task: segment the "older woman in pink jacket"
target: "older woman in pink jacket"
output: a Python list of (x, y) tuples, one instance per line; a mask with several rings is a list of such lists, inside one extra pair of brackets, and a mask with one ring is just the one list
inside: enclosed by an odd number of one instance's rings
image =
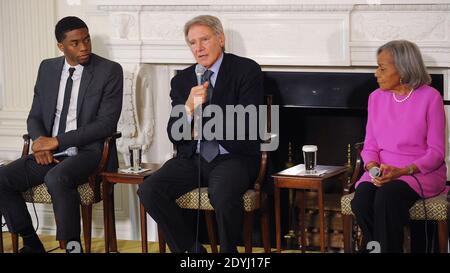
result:
[(409, 221), (409, 209), (417, 200), (434, 196), (444, 192), (446, 187), (445, 142), (445, 117), (443, 101), (438, 91), (429, 86), (431, 79), (425, 68), (420, 51), (414, 43), (403, 40), (389, 42), (378, 49), (377, 56), (378, 67), (375, 73), (379, 87), (370, 95), (368, 103), (368, 118), (362, 158), (365, 163), (366, 172), (356, 184), (355, 196), (351, 205), (363, 233), (364, 245), (370, 241), (379, 241), (382, 252), (403, 252), (403, 227)]

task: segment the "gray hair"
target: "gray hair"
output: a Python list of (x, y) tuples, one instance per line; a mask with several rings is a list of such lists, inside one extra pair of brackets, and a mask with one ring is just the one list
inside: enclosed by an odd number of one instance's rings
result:
[(381, 46), (377, 51), (378, 56), (383, 50), (391, 53), (394, 59), (394, 64), (400, 76), (401, 82), (411, 88), (415, 89), (425, 84), (431, 84), (431, 78), (426, 69), (422, 56), (418, 47), (415, 43), (405, 40), (395, 40), (387, 43)]
[(188, 21), (184, 26), (184, 32), (186, 43), (190, 44), (189, 43), (188, 38), (188, 33), (190, 28), (195, 25), (201, 25), (206, 26), (212, 29), (215, 34), (218, 35), (224, 34), (224, 32), (223, 27), (221, 22), (217, 17), (210, 15), (199, 15)]

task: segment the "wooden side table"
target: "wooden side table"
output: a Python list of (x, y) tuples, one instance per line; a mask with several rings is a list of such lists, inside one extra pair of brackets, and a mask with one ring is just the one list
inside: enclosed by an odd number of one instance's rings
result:
[[(103, 205), (104, 213), (105, 249), (106, 253), (109, 253), (111, 232), (110, 227), (110, 219), (107, 212), (110, 211), (110, 207), (113, 203), (114, 200), (109, 200), (111, 188), (115, 184), (140, 184), (149, 176), (161, 167), (161, 164), (142, 163), (142, 167), (150, 170), (140, 173), (136, 174), (132, 174), (116, 172), (104, 172), (100, 174), (103, 178)], [(148, 253), (147, 230), (146, 212), (141, 202), (140, 204), (140, 213), (141, 235), (142, 253)], [(160, 231), (158, 230), (160, 252), (165, 252), (165, 245), (164, 238)]]
[(275, 210), (276, 230), (276, 235), (277, 251), (281, 253), (281, 246), (280, 201), (280, 188), (291, 189), (296, 189), (301, 190), (300, 194), (300, 198), (302, 202), (301, 215), (301, 228), (302, 252), (305, 252), (305, 242), (304, 213), (304, 190), (308, 189), (313, 190), (317, 190), (318, 194), (319, 218), (320, 240), (320, 248), (321, 252), (325, 252), (325, 240), (324, 217), (324, 199), (323, 184), (330, 180), (330, 178), (335, 178), (347, 172), (348, 168), (343, 166), (332, 166), (318, 165), (317, 168), (318, 172), (323, 170), (327, 170), (327, 172), (320, 176), (300, 176), (299, 174), (304, 168), (304, 164), (300, 164), (282, 171), (273, 175), (275, 184), (274, 191)]

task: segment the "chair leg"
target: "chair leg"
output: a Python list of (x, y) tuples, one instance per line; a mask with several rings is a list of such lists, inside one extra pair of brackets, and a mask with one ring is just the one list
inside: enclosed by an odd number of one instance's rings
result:
[(215, 231), (215, 227), (214, 222), (215, 224), (214, 212), (212, 211), (206, 210), (205, 213), (205, 218), (207, 226), (207, 230), (211, 248), (212, 253), (218, 253), (217, 242), (217, 236)]
[(14, 233), (11, 233), (12, 247), (13, 254), (14, 253), (18, 253), (19, 240), (18, 239), (18, 234)]
[(268, 207), (267, 202), (263, 202), (260, 212), (261, 214), (260, 218), (261, 230), (261, 234), (265, 253), (269, 253), (271, 252), (270, 239), (269, 217)]
[(116, 233), (115, 218), (115, 212), (114, 193), (114, 185), (116, 184), (112, 184), (111, 189), (109, 201), (109, 215), (110, 228), (109, 226), (110, 234), (110, 239), (109, 237), (110, 245), (110, 251), (113, 252), (118, 252), (117, 239)]
[(148, 253), (148, 248), (147, 229), (147, 214), (145, 210), (144, 206), (140, 201), (140, 227), (141, 239), (141, 243), (142, 253)]
[(165, 240), (164, 235), (158, 223), (157, 227), (158, 233), (159, 252), (162, 253), (166, 253), (166, 244)]
[(63, 240), (60, 240), (59, 243), (59, 248), (65, 250), (66, 250), (67, 245), (67, 241)]
[(352, 249), (351, 235), (352, 231), (352, 215), (342, 215), (343, 219), (343, 235), (344, 247), (344, 251), (345, 253), (349, 253), (353, 252)]
[(82, 215), (83, 231), (85, 246), (85, 250), (84, 248), (85, 253), (90, 253), (91, 251), (91, 242), (92, 222), (92, 205), (82, 205), (81, 207)]
[(443, 221), (438, 221), (438, 233), (439, 247), (440, 253), (448, 253), (448, 225), (447, 220), (441, 220)]
[(252, 253), (252, 241), (253, 221), (253, 217), (254, 213), (253, 211), (249, 212), (245, 211), (244, 214), (244, 233), (243, 235), (244, 239), (245, 253)]

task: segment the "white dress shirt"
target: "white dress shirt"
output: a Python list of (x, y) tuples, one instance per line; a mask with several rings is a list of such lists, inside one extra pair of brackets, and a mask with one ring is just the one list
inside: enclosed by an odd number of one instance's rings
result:
[[(78, 64), (77, 66), (74, 66), (75, 70), (72, 76), (73, 83), (68, 113), (67, 116), (65, 133), (66, 132), (77, 129), (77, 103), (80, 85), (82, 73), (84, 68), (82, 65)], [(66, 83), (69, 76), (69, 70), (72, 66), (65, 60), (61, 75), (57, 102), (52, 132), (53, 137), (57, 136), (59, 127), (60, 118), (63, 106), (65, 89)]]

